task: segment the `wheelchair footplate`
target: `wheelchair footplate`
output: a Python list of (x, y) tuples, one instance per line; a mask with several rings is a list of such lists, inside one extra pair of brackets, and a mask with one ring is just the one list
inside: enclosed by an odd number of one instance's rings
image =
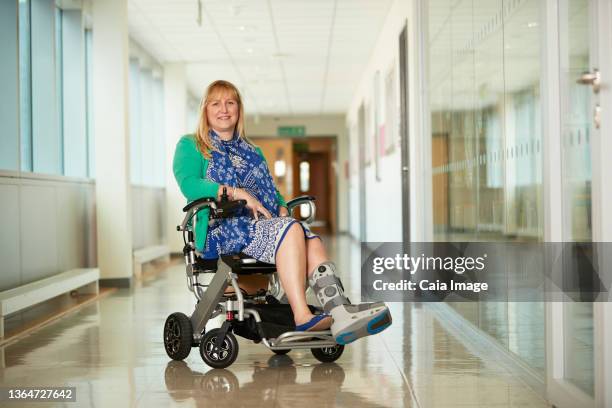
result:
[[(273, 350), (285, 350), (301, 348), (308, 349), (315, 347), (329, 347), (337, 345), (330, 330), (306, 332), (296, 331), (291, 307), (287, 304), (254, 304), (245, 308), (245, 318), (243, 322), (233, 321), (233, 330), (235, 334), (258, 343), (263, 341), (266, 346)], [(315, 307), (309, 306), (312, 313), (319, 312)]]

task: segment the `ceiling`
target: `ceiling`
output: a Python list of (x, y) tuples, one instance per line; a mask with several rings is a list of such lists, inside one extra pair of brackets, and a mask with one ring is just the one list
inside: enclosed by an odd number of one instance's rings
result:
[(128, 0), (130, 36), (161, 62), (185, 62), (189, 92), (199, 98), (207, 85), (215, 79), (226, 79), (236, 84), (242, 93), (248, 113), (286, 115), (345, 113), (370, 56), (392, 1), (382, 0), (201, 0), (201, 26), (198, 22), (198, 0)]

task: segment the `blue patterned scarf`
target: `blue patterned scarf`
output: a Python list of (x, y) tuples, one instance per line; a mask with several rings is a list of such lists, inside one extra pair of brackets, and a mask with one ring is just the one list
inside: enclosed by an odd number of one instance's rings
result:
[[(272, 177), (265, 161), (259, 154), (255, 147), (236, 134), (231, 141), (224, 141), (212, 129), (209, 134), (214, 148), (211, 152), (212, 157), (209, 161), (206, 178), (215, 182), (244, 189), (260, 201), (273, 216), (279, 216), (279, 206), (277, 198), (277, 191)], [(243, 215), (247, 215), (250, 211), (245, 210)], [(231, 196), (231, 191), (227, 193)]]

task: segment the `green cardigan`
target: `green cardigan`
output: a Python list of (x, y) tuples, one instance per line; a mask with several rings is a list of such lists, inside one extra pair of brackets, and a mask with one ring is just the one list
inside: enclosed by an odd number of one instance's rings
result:
[[(199, 151), (193, 134), (183, 135), (177, 144), (173, 161), (173, 173), (181, 191), (186, 198), (188, 202), (205, 197), (217, 198), (219, 184), (205, 178), (209, 161)], [(208, 223), (209, 209), (205, 208), (196, 214), (196, 226), (195, 230), (196, 242), (196, 248), (200, 251), (204, 250), (207, 235)], [(280, 206), (286, 206), (286, 202), (282, 195), (277, 191), (277, 197)], [(256, 150), (265, 162), (265, 158), (260, 148), (256, 146)]]

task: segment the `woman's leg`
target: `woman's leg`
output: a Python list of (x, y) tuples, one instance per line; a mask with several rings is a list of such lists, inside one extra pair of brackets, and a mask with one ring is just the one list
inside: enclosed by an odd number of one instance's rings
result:
[(309, 239), (306, 239), (307, 266), (307, 277), (310, 278), (311, 277), (315, 267), (321, 264), (321, 263), (329, 261), (325, 248), (320, 238), (313, 238)]
[[(307, 262), (306, 255), (306, 244), (302, 227), (298, 223), (294, 223), (287, 232), (276, 254), (276, 265), (279, 278), (293, 312), (296, 325), (300, 325), (309, 321), (314, 317), (307, 305), (305, 293), (305, 283)], [(328, 321), (325, 328), (329, 327), (330, 321)]]
[(324, 247), (320, 239), (309, 239), (307, 243), (308, 277), (310, 285), (322, 306), (324, 311), (332, 316), (333, 320), (331, 331), (336, 341), (340, 344), (347, 344), (361, 337), (378, 333), (390, 326), (392, 320), (388, 308), (383, 302), (352, 304), (344, 294), (344, 289), (336, 271), (334, 263), (329, 261)]

